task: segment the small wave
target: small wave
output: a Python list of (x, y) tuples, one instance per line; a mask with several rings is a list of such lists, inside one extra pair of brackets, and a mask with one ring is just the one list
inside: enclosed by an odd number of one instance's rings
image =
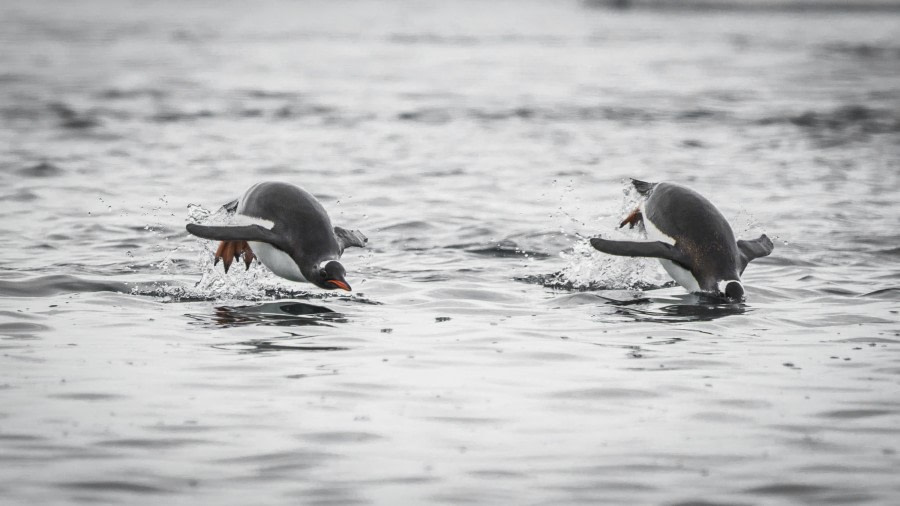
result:
[(892, 247), (890, 248), (880, 249), (872, 252), (873, 254), (881, 256), (896, 257), (900, 257), (900, 247)]
[(33, 79), (33, 76), (26, 74), (15, 73), (9, 72), (0, 72), (0, 83), (22, 83), (27, 82)]
[(414, 220), (412, 221), (404, 221), (387, 225), (378, 229), (379, 232), (399, 230), (407, 232), (431, 230), (435, 229), (436, 225), (428, 221)]
[(27, 177), (43, 178), (61, 176), (64, 172), (62, 169), (52, 163), (46, 162), (41, 162), (41, 163), (20, 169), (16, 172), (20, 175)]
[(297, 100), (302, 96), (299, 92), (293, 91), (282, 91), (258, 89), (247, 89), (240, 92), (250, 98), (259, 99), (293, 100)]
[(94, 128), (101, 124), (101, 120), (92, 112), (77, 111), (66, 104), (57, 102), (49, 105), (50, 110), (57, 115), (60, 120), (60, 126), (64, 128), (77, 130)]
[(154, 123), (192, 123), (213, 119), (279, 121), (315, 121), (324, 124), (354, 125), (365, 122), (391, 120), (407, 123), (441, 125), (462, 121), (483, 123), (516, 122), (610, 122), (628, 125), (645, 125), (658, 122), (691, 123), (703, 122), (714, 123), (735, 121), (733, 114), (725, 110), (703, 108), (663, 109), (590, 103), (586, 104), (558, 103), (532, 104), (512, 104), (505, 106), (428, 106), (406, 109), (367, 111), (296, 98), (282, 98), (276, 95), (249, 97), (240, 105), (229, 104), (221, 106), (206, 104), (202, 107), (176, 100), (152, 100), (150, 106), (137, 97), (152, 96), (153, 91), (107, 90), (94, 97), (94, 106), (79, 108), (63, 103), (54, 103), (37, 107), (22, 106), (0, 109), (0, 115), (12, 119), (56, 119), (60, 127), (88, 134), (98, 135), (99, 127), (125, 121), (134, 121)]
[(174, 111), (159, 112), (153, 115), (150, 119), (153, 121), (161, 123), (169, 123), (191, 121), (208, 118), (215, 116), (213, 112), (208, 110), (186, 111), (182, 111), (172, 110)]
[(763, 118), (758, 123), (762, 125), (779, 124), (791, 124), (801, 129), (814, 138), (832, 145), (865, 140), (872, 135), (900, 133), (900, 117), (893, 111), (852, 104), (825, 111), (814, 111), (810, 110), (797, 114), (792, 114)]
[(460, 35), (452, 36), (429, 33), (395, 33), (388, 37), (388, 41), (399, 44), (436, 44), (458, 46), (468, 46), (480, 44), (481, 39), (473, 36)]
[(147, 88), (137, 88), (127, 89), (111, 88), (109, 89), (103, 90), (97, 94), (98, 98), (109, 100), (123, 100), (143, 98), (162, 99), (169, 93), (161, 89)]
[(552, 256), (547, 253), (537, 251), (527, 250), (521, 247), (515, 242), (509, 239), (505, 239), (495, 243), (485, 244), (463, 244), (446, 246), (451, 249), (461, 249), (469, 253), (500, 258), (548, 258)]
[(632, 9), (672, 10), (681, 11), (746, 11), (777, 12), (895, 12), (900, 11), (900, 5), (890, 0), (863, 0), (859, 1), (843, 0), (688, 0), (583, 0), (583, 4), (589, 8)]
[(700, 112), (695, 110), (671, 112), (667, 113), (632, 107), (598, 105), (576, 106), (561, 104), (550, 106), (517, 106), (506, 108), (489, 109), (485, 108), (457, 108), (453, 107), (441, 108), (429, 107), (401, 112), (396, 115), (397, 120), (434, 124), (443, 124), (462, 119), (467, 119), (482, 122), (491, 122), (517, 120), (524, 121), (610, 121), (629, 124), (636, 123), (644, 124), (667, 118), (671, 118), (681, 121), (703, 119), (713, 117), (717, 118), (724, 113)]
[(108, 493), (118, 492), (132, 494), (164, 494), (172, 492), (165, 488), (131, 481), (117, 480), (108, 480), (106, 481), (86, 481), (64, 482), (59, 483), (59, 486), (64, 488), (83, 491), (94, 491)]
[(401, 112), (397, 114), (397, 119), (403, 121), (409, 121), (432, 124), (442, 124), (451, 121), (453, 118), (452, 114), (447, 110), (431, 108), (426, 108), (417, 110)]
[(570, 39), (566, 37), (543, 34), (516, 33), (497, 35), (451, 35), (429, 32), (408, 33), (393, 33), (386, 36), (387, 41), (395, 44), (410, 45), (422, 44), (433, 45), (462, 46), (478, 46), (502, 44), (513, 44), (522, 45), (533, 44), (545, 47), (566, 44)]
[(34, 192), (24, 188), (19, 188), (21, 189), (14, 190), (13, 193), (2, 195), (0, 195), (0, 201), (27, 202), (33, 201), (38, 199), (38, 195)]
[(861, 297), (869, 297), (889, 299), (900, 299), (900, 287), (890, 287), (872, 291), (858, 296)]
[(858, 59), (869, 60), (888, 59), (893, 60), (900, 59), (900, 47), (889, 45), (877, 45), (866, 43), (860, 43), (858, 44), (843, 42), (825, 44), (821, 46), (819, 51), (827, 55), (833, 55), (846, 56)]
[(71, 275), (49, 275), (34, 278), (11, 280), (0, 280), (0, 292), (3, 296), (42, 297), (63, 293), (101, 292), (105, 291), (126, 293), (130, 290), (126, 283), (112, 281), (90, 280)]
[(789, 117), (788, 121), (800, 127), (820, 129), (838, 129), (859, 126), (865, 130), (875, 133), (882, 131), (896, 131), (898, 125), (891, 116), (890, 111), (869, 108), (861, 105), (848, 105), (824, 112), (808, 111), (800, 115)]

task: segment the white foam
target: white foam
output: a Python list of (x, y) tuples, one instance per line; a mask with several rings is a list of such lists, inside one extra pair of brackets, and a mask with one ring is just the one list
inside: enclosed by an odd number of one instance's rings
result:
[[(638, 289), (650, 286), (662, 286), (670, 280), (655, 259), (623, 257), (605, 254), (593, 248), (586, 238), (575, 243), (572, 252), (564, 252), (559, 255), (567, 262), (559, 273), (558, 280), (564, 283), (569, 283), (575, 288), (584, 288), (601, 286), (608, 289)], [(622, 240), (635, 240), (633, 237)]]
[[(268, 269), (261, 266), (258, 259), (247, 270), (242, 259), (235, 259), (226, 275), (221, 260), (214, 266), (214, 255), (219, 242), (196, 238), (193, 250), (197, 251), (196, 264), (192, 270), (202, 272), (202, 277), (192, 286), (159, 286), (157, 291), (175, 298), (198, 298), (222, 300), (256, 300), (272, 298), (271, 293), (290, 292), (308, 289), (311, 285), (306, 284), (300, 285), (279, 278)], [(223, 209), (212, 212), (198, 205), (190, 205), (188, 215), (190, 222), (214, 225), (257, 224), (265, 226), (264, 220), (228, 213)], [(250, 245), (255, 253), (261, 248)]]
[[(559, 253), (566, 263), (556, 277), (558, 282), (570, 284), (575, 288), (584, 288), (601, 286), (610, 289), (632, 289), (664, 285), (671, 280), (665, 273), (656, 259), (624, 257), (606, 254), (594, 249), (587, 238), (581, 238), (574, 243), (572, 251)], [(642, 202), (642, 198), (628, 181), (624, 196), (618, 208), (594, 221), (592, 235), (599, 234), (608, 239), (629, 240), (646, 240), (640, 227), (618, 229), (619, 222)]]

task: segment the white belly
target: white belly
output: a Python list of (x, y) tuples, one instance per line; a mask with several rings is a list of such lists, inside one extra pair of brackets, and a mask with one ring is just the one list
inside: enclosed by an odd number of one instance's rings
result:
[(308, 282), (296, 264), (290, 256), (268, 243), (252, 241), (248, 241), (249, 246), (260, 262), (277, 275), (288, 280), (300, 282)]
[[(692, 293), (702, 292), (699, 284), (690, 271), (667, 259), (659, 259), (660, 263), (666, 271), (677, 283), (688, 291)], [(641, 203), (641, 210), (644, 217), (643, 222), (648, 239), (652, 241), (658, 241), (673, 245), (675, 244), (675, 240), (663, 233), (652, 224), (646, 217), (647, 216), (644, 203)]]
[(671, 261), (666, 259), (659, 259), (660, 263), (670, 276), (680, 285), (688, 291), (692, 293), (697, 293), (702, 292), (698, 282), (694, 277), (691, 272)]

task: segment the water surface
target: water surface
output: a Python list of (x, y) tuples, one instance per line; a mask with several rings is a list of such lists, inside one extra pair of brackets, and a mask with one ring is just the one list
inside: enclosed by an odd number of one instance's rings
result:
[[(612, 11), (559, 2), (266, 2), (255, 4), (95, 1), (77, 3), (4, 2), (0, 15), (0, 227), (7, 242), (0, 264), (0, 497), (9, 504), (69, 504), (78, 502), (277, 504), (896, 504), (900, 491), (900, 247), (900, 16), (882, 13)], [(714, 305), (673, 286), (655, 262), (609, 258), (589, 250), (586, 236), (637, 236), (614, 228), (635, 201), (624, 180), (630, 176), (687, 183), (716, 202), (742, 238), (767, 233), (777, 244), (773, 256), (751, 263), (744, 276), (749, 300), (739, 305)], [(277, 279), (258, 266), (225, 274), (211, 263), (212, 244), (189, 237), (183, 229), (261, 180), (289, 180), (317, 194), (337, 225), (365, 231), (371, 247), (344, 255), (353, 295), (330, 293)]]

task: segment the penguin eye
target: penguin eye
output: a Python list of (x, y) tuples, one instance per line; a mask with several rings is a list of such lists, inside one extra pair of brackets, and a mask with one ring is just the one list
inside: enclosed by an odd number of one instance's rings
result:
[(327, 278), (327, 273), (325, 269), (320, 269), (319, 274), (322, 278)]

